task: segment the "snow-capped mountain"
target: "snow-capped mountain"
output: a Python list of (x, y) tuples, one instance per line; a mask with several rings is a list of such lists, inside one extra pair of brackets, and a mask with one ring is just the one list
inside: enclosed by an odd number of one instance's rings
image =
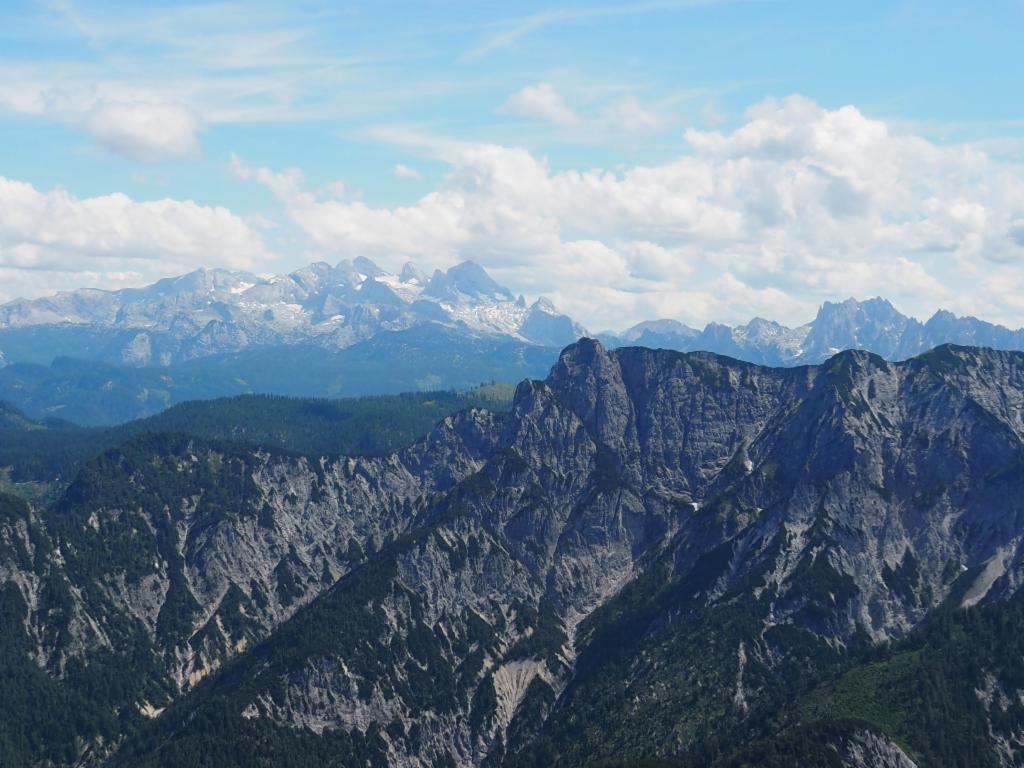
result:
[[(430, 354), (457, 355), (459, 345), (449, 346), (452, 338), (516, 343), (506, 348), (509, 355), (520, 355), (522, 346), (549, 349), (552, 362), (557, 350), (588, 334), (584, 328), (542, 296), (531, 304), (492, 279), (482, 267), (470, 260), (428, 276), (410, 262), (397, 275), (386, 271), (366, 258), (335, 264), (315, 263), (291, 273), (267, 278), (240, 271), (203, 269), (142, 288), (111, 291), (84, 289), (35, 300), (18, 300), (0, 306), (0, 365), (21, 362), (49, 363), (57, 356), (134, 366), (166, 365), (250, 350), (303, 345), (338, 352), (364, 342), (390, 340), (390, 334), (424, 330), (430, 340)], [(903, 360), (944, 343), (1024, 350), (1024, 332), (939, 310), (927, 323), (902, 314), (886, 299), (852, 300), (824, 303), (813, 321), (793, 328), (760, 317), (738, 327), (712, 322), (699, 331), (673, 319), (645, 321), (622, 332), (607, 332), (599, 336), (608, 347), (640, 346), (688, 351), (709, 351), (760, 364), (778, 366), (817, 364), (845, 349), (865, 349), (891, 360)], [(443, 330), (444, 342), (434, 339)]]
[(108, 361), (139, 365), (163, 365), (258, 346), (312, 344), (330, 349), (343, 349), (387, 331), (400, 331), (431, 323), (475, 334), (506, 336), (525, 343), (561, 348), (587, 333), (543, 297), (531, 305), (491, 279), (484, 269), (470, 260), (429, 277), (409, 263), (395, 276), (366, 258), (334, 264), (315, 263), (292, 273), (265, 278), (244, 272), (205, 268), (179, 277), (165, 279), (145, 288), (114, 291), (84, 289), (35, 300), (19, 300), (0, 306), (0, 332), (46, 326), (87, 328), (109, 339), (100, 344)]
[(793, 328), (762, 318), (755, 318), (747, 324), (733, 327), (711, 322), (701, 331), (672, 320), (643, 321), (621, 333), (605, 333), (600, 336), (609, 346), (641, 346), (689, 351), (711, 351), (755, 363), (777, 366), (789, 366), (820, 363), (841, 351), (849, 349), (865, 349), (890, 360), (903, 360), (943, 344), (950, 343), (1010, 350), (1024, 350), (1024, 330), (1013, 330), (971, 317), (960, 317), (941, 309), (925, 323), (902, 314), (887, 300), (880, 298), (858, 301), (851, 298), (839, 303), (825, 302), (812, 322)]

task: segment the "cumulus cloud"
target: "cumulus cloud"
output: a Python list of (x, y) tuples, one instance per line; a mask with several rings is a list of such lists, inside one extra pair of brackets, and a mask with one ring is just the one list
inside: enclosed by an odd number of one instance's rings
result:
[(499, 113), (520, 117), (544, 120), (563, 127), (571, 127), (580, 124), (580, 119), (552, 84), (540, 83), (541, 84), (526, 86), (514, 94), (498, 109)]
[(29, 184), (0, 176), (0, 300), (46, 293), (82, 285), (101, 285), (105, 288), (140, 284), (165, 276), (212, 264), (248, 269), (259, 268), (270, 256), (258, 234), (245, 221), (225, 208), (202, 206), (190, 201), (167, 199), (139, 202), (119, 193), (80, 199), (59, 188), (44, 192)]
[(395, 264), (408, 257), (442, 266), (462, 258), (477, 258), (517, 290), (550, 293), (592, 327), (613, 326), (658, 314), (698, 324), (709, 320), (744, 321), (757, 314), (792, 322), (806, 321), (821, 300), (883, 294), (908, 311), (926, 315), (939, 306), (1020, 325), (1019, 302), (1010, 289), (1024, 259), (1024, 174), (1019, 167), (1001, 163), (967, 145), (940, 145), (894, 128), (849, 106), (831, 110), (796, 96), (751, 107), (744, 123), (731, 132), (688, 130), (679, 156), (670, 162), (621, 170), (552, 171), (546, 161), (521, 148), (487, 145), (452, 147), (441, 158), (451, 166), (439, 186), (409, 206), (383, 207), (310, 193), (298, 173), (277, 174), (264, 168), (244, 171), (276, 191), (291, 219), (324, 250), (341, 254), (365, 254)]
[(199, 128), (199, 122), (195, 115), (186, 108), (176, 105), (133, 102), (102, 102), (95, 105), (89, 112), (85, 122), (86, 128), (97, 143), (109, 151), (142, 160), (183, 156), (198, 151), (197, 133)]
[(197, 152), (199, 147), (198, 135), (204, 123), (194, 110), (157, 88), (143, 88), (108, 82), (81, 82), (78, 75), (69, 75), (66, 82), (54, 82), (41, 79), (38, 73), (0, 68), (0, 108), (55, 120), (81, 128), (103, 150), (137, 160), (145, 161), (181, 157)]

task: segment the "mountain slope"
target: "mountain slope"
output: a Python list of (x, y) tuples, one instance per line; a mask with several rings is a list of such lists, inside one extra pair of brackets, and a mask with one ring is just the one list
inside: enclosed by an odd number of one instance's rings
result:
[[(665, 758), (683, 765), (744, 765), (743, 744), (782, 757), (818, 742), (822, 764), (935, 764), (912, 730), (872, 721), (847, 702), (835, 717), (822, 715), (820, 692), (839, 685), (887, 642), (914, 642), (942, 610), (1012, 605), (1024, 572), (1020, 543), (1024, 529), (1024, 354), (946, 347), (897, 365), (863, 352), (845, 352), (816, 367), (771, 369), (716, 356), (629, 348), (610, 352), (586, 339), (566, 349), (546, 380), (521, 383), (507, 415), (471, 410), (448, 418), (424, 440), (390, 457), (312, 460), (182, 438), (142, 438), (90, 464), (50, 513), (19, 506), (2, 532), (13, 548), (0, 569), (24, 604), (11, 626), (48, 678), (82, 689), (68, 670), (95, 668), (95, 658), (120, 658), (122, 684), (98, 704), (120, 716), (117, 749), (99, 726), (80, 732), (88, 763), (116, 765), (252, 765), (258, 758), (298, 765), (589, 765), (597, 761)], [(39, 609), (42, 579), (62, 586), (59, 615)], [(998, 761), (1009, 719), (975, 748)], [(1010, 702), (1021, 687), (1010, 664), (992, 672)]]
[(488, 385), (465, 392), (419, 393), (338, 400), (314, 400), (254, 395), (179, 404), (153, 417), (106, 428), (85, 428), (62, 422), (34, 422), (0, 400), (0, 467), (8, 492), (32, 498), (51, 498), (67, 486), (87, 461), (133, 437), (145, 434), (181, 434), (261, 448), (311, 455), (386, 454), (406, 446), (427, 433), (446, 416), (469, 407), (485, 407), (497, 412), (509, 407), (513, 388), (503, 385)]
[(466, 390), (484, 381), (517, 381), (524, 377), (543, 375), (557, 357), (557, 350), (497, 336), (471, 336), (433, 323), (414, 328), (385, 334), (334, 352), (303, 345), (256, 348), (213, 356), (170, 366), (127, 367), (67, 358), (58, 359), (48, 366), (18, 362), (0, 369), (0, 400), (6, 400), (34, 418), (57, 417), (85, 425), (110, 425), (153, 415), (177, 403), (255, 393), (301, 397), (334, 398), (452, 389)]

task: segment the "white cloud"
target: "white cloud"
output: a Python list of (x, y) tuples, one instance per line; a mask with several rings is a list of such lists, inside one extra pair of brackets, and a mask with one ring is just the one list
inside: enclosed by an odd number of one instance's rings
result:
[(663, 112), (665, 104), (654, 106), (642, 103), (633, 95), (612, 99), (600, 89), (581, 89), (585, 110), (581, 112), (570, 106), (558, 88), (548, 82), (523, 87), (498, 107), (497, 113), (528, 119), (542, 121), (561, 129), (576, 142), (618, 142), (625, 138), (648, 136), (665, 130), (670, 122)]
[(265, 169), (245, 171), (276, 191), (291, 219), (328, 253), (372, 256), (396, 266), (407, 257), (441, 266), (462, 258), (477, 258), (518, 291), (551, 293), (590, 327), (606, 327), (660, 314), (699, 324), (710, 319), (737, 322), (758, 314), (790, 322), (806, 321), (821, 300), (881, 294), (911, 313), (928, 314), (939, 306), (1020, 325), (1019, 300), (1012, 293), (1024, 260), (1024, 171), (966, 145), (939, 145), (870, 118), (852, 106), (829, 110), (801, 97), (759, 103), (748, 111), (746, 122), (732, 132), (688, 130), (684, 151), (670, 163), (621, 170), (555, 171), (525, 149), (490, 145), (448, 146), (439, 155), (451, 168), (437, 188), (409, 206), (375, 207), (358, 200), (331, 199), (308, 192), (295, 172), (283, 177)]
[(214, 264), (255, 270), (270, 257), (260, 237), (246, 222), (225, 208), (202, 206), (190, 201), (167, 199), (138, 202), (120, 193), (80, 199), (59, 188), (44, 192), (27, 183), (0, 177), (0, 288), (0, 299), (5, 300), (24, 295), (38, 295), (82, 285), (120, 286), (141, 284), (164, 276)]
[(549, 83), (526, 86), (512, 96), (497, 110), (503, 114), (508, 114), (513, 116), (545, 120), (563, 127), (570, 127), (580, 124), (580, 119), (565, 101), (559, 92)]
[(176, 105), (145, 103), (119, 103), (101, 102), (89, 111), (85, 124), (87, 129), (100, 146), (116, 153), (143, 160), (192, 154), (198, 150), (197, 132), (199, 128), (199, 122), (195, 115), (186, 108)]
[(394, 166), (393, 171), (394, 175), (399, 178), (411, 179), (418, 180), (422, 179), (422, 174), (417, 170), (406, 165), (399, 163)]
[(654, 133), (665, 128), (666, 120), (656, 111), (640, 103), (635, 97), (629, 96), (608, 106), (605, 112), (605, 121), (608, 128), (612, 133), (621, 133), (635, 135), (640, 135)]
[(513, 45), (528, 35), (552, 26), (595, 19), (633, 16), (647, 14), (665, 13), (719, 4), (723, 0), (649, 0), (645, 2), (634, 2), (605, 5), (595, 5), (572, 8), (548, 10), (506, 21), (500, 28), (463, 55), (463, 61), (471, 61)]
[[(218, 124), (335, 119), (370, 113), (382, 106), (428, 96), (439, 84), (419, 81), (415, 87), (391, 84), (369, 72), (370, 58), (341, 55), (324, 30), (338, 27), (331, 22), (349, 14), (348, 9), (325, 6), (293, 7), (287, 4), (241, 4), (230, 2), (213, 4), (203, 3), (174, 4), (174, 8), (152, 3), (109, 4), (44, 3), (7, 15), (22, 28), (14, 30), (36, 43), (27, 55), (15, 50), (0, 63), (0, 109), (45, 118), (79, 128), (104, 149), (135, 159), (176, 158), (197, 151), (199, 128)], [(373, 54), (378, 64), (385, 54)]]

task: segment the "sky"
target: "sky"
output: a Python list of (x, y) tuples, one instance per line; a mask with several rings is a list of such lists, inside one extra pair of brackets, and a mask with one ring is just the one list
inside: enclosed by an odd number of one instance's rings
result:
[(543, 294), (591, 330), (616, 329), (650, 318), (739, 323), (758, 315), (795, 325), (811, 319), (822, 301), (885, 296), (904, 312), (925, 318), (940, 307), (1017, 327), (1024, 325), (1024, 60), (1020, 52), (1024, 0), (835, 3), (788, 0), (582, 2), (166, 3), (0, 0), (0, 301), (83, 287), (134, 287), (205, 265), (269, 274), (363, 255), (396, 272), (408, 260), (429, 271), (472, 258), (504, 284), (532, 299)]

